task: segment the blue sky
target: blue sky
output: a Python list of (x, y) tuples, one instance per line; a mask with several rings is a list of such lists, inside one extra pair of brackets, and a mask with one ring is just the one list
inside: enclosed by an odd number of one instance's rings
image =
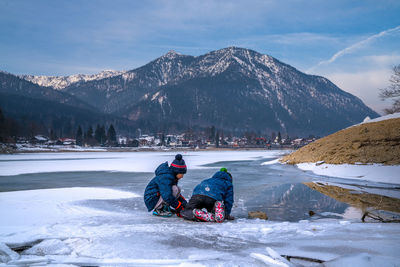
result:
[(15, 74), (52, 75), (67, 75), (80, 73), (91, 74), (105, 69), (128, 70), (141, 66), (171, 50), (195, 56), (230, 46), (245, 47), (270, 55), (307, 73), (321, 75), (330, 79), (341, 88), (359, 97), (368, 105), (379, 112), (391, 103), (378, 98), (379, 88), (387, 86), (392, 67), (400, 63), (400, 0), (352, 1), (344, 0), (328, 1), (302, 0), (280, 1), (276, 0), (216, 1), (205, 0), (195, 1), (170, 0), (160, 1), (114, 1), (91, 0), (83, 1), (25, 0), (0, 0), (0, 69)]

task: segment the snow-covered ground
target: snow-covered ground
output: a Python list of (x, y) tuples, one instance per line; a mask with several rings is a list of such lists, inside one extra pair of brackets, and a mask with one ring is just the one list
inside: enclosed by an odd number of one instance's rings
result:
[(380, 164), (359, 165), (345, 164), (337, 164), (339, 165), (331, 164), (306, 163), (296, 164), (301, 169), (307, 171), (311, 171), (316, 174), (334, 177), (353, 179), (367, 181), (371, 181), (381, 183), (400, 184), (400, 165), (388, 166)]
[[(156, 266), (301, 266), (318, 266), (317, 263), (292, 259), (291, 263), (279, 255), (297, 256), (322, 260), (325, 266), (400, 266), (400, 224), (361, 223), (359, 217), (347, 216), (340, 218), (299, 220), (295, 222), (254, 220), (242, 218), (220, 224), (189, 222), (176, 217), (166, 218), (155, 217), (146, 211), (143, 202), (143, 192), (147, 179), (125, 188), (74, 187), (4, 192), (0, 192), (0, 266)], [(0, 156), (0, 179), (12, 179), (22, 174), (27, 183), (41, 175), (53, 176), (52, 172), (83, 171), (95, 171), (152, 172), (160, 162), (172, 160), (175, 153), (137, 152), (133, 153), (69, 153), (4, 155)], [(252, 178), (255, 186), (262, 189), (271, 182), (266, 174), (276, 174), (283, 168), (289, 168), (288, 175), (281, 178), (289, 180), (302, 173), (291, 166), (282, 165), (276, 161), (284, 151), (251, 151), (247, 152), (188, 152), (183, 156), (190, 169), (200, 171), (227, 165), (234, 175), (235, 195), (256, 194), (240, 187), (241, 183), (250, 183)], [(246, 205), (246, 201), (237, 200), (232, 213)], [(345, 213), (359, 212), (349, 206)], [(10, 250), (22, 247), (25, 251), (18, 253)], [(239, 168), (247, 167), (246, 171), (238, 176)], [(269, 161), (265, 166), (260, 164), (264, 161)], [(190, 179), (191, 174), (183, 179)]]

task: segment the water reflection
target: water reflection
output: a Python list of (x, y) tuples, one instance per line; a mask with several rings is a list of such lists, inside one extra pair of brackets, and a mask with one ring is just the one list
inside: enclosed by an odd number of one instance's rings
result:
[(310, 210), (318, 216), (315, 217), (341, 217), (341, 216), (349, 206), (348, 204), (338, 201), (317, 191), (312, 189), (301, 183), (295, 184), (285, 184), (268, 188), (253, 196), (244, 203), (239, 202), (238, 207), (240, 209), (239, 216), (246, 217), (249, 211), (262, 211), (267, 213), (269, 220), (280, 221), (296, 221), (304, 219), (310, 219)]
[[(400, 199), (382, 195), (359, 191), (334, 185), (320, 183), (318, 182), (309, 182), (304, 184), (310, 188), (331, 197), (332, 198), (349, 204), (356, 209), (358, 214), (364, 220), (365, 216), (372, 213), (374, 215), (368, 217), (374, 218), (379, 220), (378, 217), (382, 220), (387, 221), (398, 220), (400, 213)], [(350, 214), (350, 212), (347, 212), (346, 215)], [(382, 211), (386, 211), (383, 214)]]

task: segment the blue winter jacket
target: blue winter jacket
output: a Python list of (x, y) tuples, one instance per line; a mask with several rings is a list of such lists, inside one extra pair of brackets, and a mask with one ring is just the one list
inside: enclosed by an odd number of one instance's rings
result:
[(219, 171), (214, 174), (212, 178), (204, 180), (198, 185), (195, 188), (192, 195), (203, 195), (208, 196), (218, 201), (224, 201), (225, 207), (226, 215), (230, 215), (232, 207), (234, 201), (232, 196), (234, 195), (233, 190), (232, 178), (229, 174), (225, 172)]
[(153, 210), (159, 199), (160, 195), (162, 196), (163, 200), (175, 209), (179, 206), (183, 204), (185, 206), (187, 201), (181, 196), (177, 199), (173, 196), (172, 191), (172, 186), (177, 185), (178, 181), (173, 172), (168, 165), (168, 161), (159, 165), (155, 171), (155, 177), (150, 181), (145, 190), (144, 195), (144, 201), (146, 206), (149, 211)]

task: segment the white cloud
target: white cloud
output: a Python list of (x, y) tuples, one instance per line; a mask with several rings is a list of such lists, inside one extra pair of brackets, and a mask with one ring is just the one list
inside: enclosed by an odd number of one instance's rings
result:
[(386, 30), (379, 33), (371, 36), (365, 39), (345, 48), (339, 51), (332, 56), (329, 60), (325, 60), (320, 62), (315, 66), (309, 69), (308, 71), (311, 71), (322, 65), (330, 64), (334, 62), (340, 57), (344, 56), (344, 55), (352, 53), (364, 47), (368, 44), (386, 35), (400, 33), (400, 26), (397, 26), (397, 27)]
[(400, 64), (400, 54), (392, 53), (394, 54), (386, 55), (376, 55), (364, 56), (361, 60), (367, 63), (371, 66), (375, 66), (375, 68), (381, 67), (383, 68), (392, 67), (392, 66)]
[(298, 43), (304, 44), (320, 42), (338, 42), (340, 38), (325, 34), (319, 34), (307, 32), (296, 32), (298, 33), (278, 34), (264, 36), (261, 38), (265, 39), (270, 40), (273, 42), (281, 44), (292, 45), (295, 43), (300, 44)]
[(383, 113), (383, 109), (391, 106), (391, 101), (382, 101), (379, 97), (380, 89), (384, 88), (389, 85), (389, 79), (392, 73), (390, 69), (384, 69), (380, 70), (374, 70), (362, 72), (351, 73), (339, 72), (327, 74), (324, 75), (340, 88), (360, 98), (365, 104), (373, 109), (379, 113)]

